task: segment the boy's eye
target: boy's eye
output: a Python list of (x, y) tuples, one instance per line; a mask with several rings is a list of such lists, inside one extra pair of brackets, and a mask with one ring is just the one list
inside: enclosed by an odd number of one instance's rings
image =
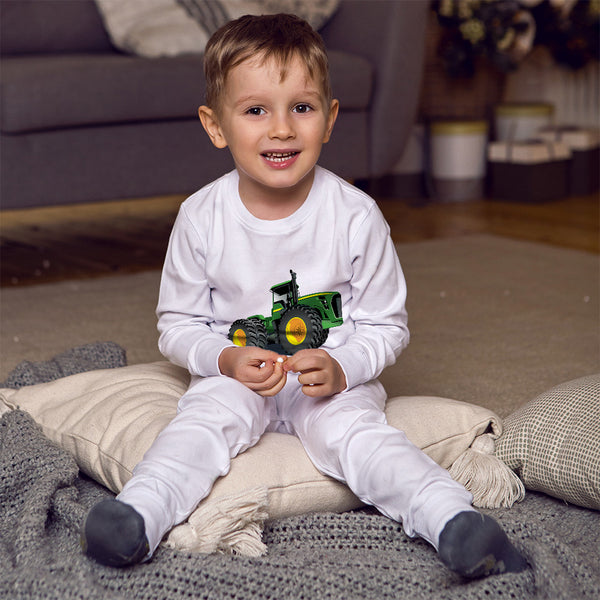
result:
[(297, 113), (304, 114), (309, 112), (313, 109), (310, 105), (306, 104), (299, 104), (294, 107), (293, 111)]
[(245, 112), (250, 115), (257, 116), (263, 115), (265, 111), (260, 107), (251, 107)]

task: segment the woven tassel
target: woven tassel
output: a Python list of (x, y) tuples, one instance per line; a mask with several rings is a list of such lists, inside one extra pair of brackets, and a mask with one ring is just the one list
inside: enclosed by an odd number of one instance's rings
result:
[(517, 475), (503, 462), (494, 455), (495, 449), (494, 436), (490, 434), (483, 434), (475, 439), (471, 446), (463, 454), (459, 456), (449, 469), (450, 476), (472, 493), (474, 506), (484, 508), (490, 508), (511, 507), (514, 503), (522, 500), (525, 496), (525, 487)]
[(168, 547), (189, 552), (238, 554), (255, 557), (266, 554), (267, 548), (262, 539), (263, 526), (268, 514), (268, 493), (266, 488), (257, 488), (248, 492), (219, 499), (217, 506), (214, 501), (205, 507), (201, 504), (190, 516), (187, 522), (181, 524), (172, 529), (165, 542)]

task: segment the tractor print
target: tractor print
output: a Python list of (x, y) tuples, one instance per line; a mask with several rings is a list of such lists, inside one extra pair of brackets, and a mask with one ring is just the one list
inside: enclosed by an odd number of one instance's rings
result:
[(302, 349), (317, 348), (323, 344), (328, 337), (329, 329), (342, 324), (341, 295), (337, 292), (320, 292), (299, 297), (295, 271), (290, 271), (291, 279), (271, 287), (272, 299), (271, 315), (267, 317), (257, 315), (235, 321), (230, 328), (228, 337), (237, 346), (254, 346), (265, 348), (271, 345), (280, 345), (287, 354), (292, 354)]

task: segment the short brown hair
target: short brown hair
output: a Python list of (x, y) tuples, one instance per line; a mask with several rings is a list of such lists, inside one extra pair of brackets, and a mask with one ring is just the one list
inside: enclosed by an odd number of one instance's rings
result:
[(260, 57), (263, 62), (273, 57), (281, 66), (282, 70), (281, 77), (285, 79), (285, 67), (294, 56), (299, 56), (305, 64), (311, 78), (319, 82), (326, 101), (330, 103), (332, 94), (329, 78), (329, 69), (327, 55), (322, 37), (304, 20), (292, 14), (276, 14), (259, 16), (247, 15), (226, 24), (216, 31), (207, 43), (204, 60), (204, 68), (207, 86), (206, 102), (209, 107), (218, 112), (227, 76), (232, 69), (251, 57)]

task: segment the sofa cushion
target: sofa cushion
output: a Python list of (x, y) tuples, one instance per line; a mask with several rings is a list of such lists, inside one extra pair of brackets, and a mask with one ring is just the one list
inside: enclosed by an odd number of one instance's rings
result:
[(105, 30), (99, 13), (94, 2), (90, 0), (67, 1), (63, 0), (1, 0), (0, 5), (0, 51), (5, 54), (108, 51), (112, 49), (110, 40)]
[[(3, 59), (0, 74), (0, 130), (4, 133), (18, 133), (90, 125), (139, 121), (196, 118), (197, 107), (204, 102), (204, 82), (202, 56), (196, 55), (149, 59), (113, 53), (108, 53), (17, 56)], [(364, 110), (369, 104), (373, 79), (373, 68), (364, 58), (333, 50), (330, 54), (332, 86), (343, 110)]]

